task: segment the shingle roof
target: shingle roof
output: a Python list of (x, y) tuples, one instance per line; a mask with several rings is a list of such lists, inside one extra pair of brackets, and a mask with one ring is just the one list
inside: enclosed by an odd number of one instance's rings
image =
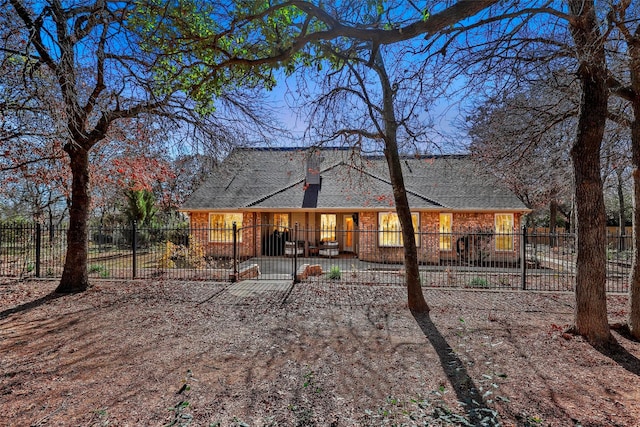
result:
[[(307, 151), (303, 149), (268, 149), (240, 148), (233, 151), (228, 158), (212, 171), (210, 176), (188, 199), (183, 206), (183, 210), (256, 208), (271, 209), (279, 208), (286, 209), (315, 208), (324, 209), (387, 208), (394, 206), (393, 197), (386, 161), (382, 156), (354, 156), (353, 150), (339, 149), (323, 149), (321, 153), (324, 159), (320, 166), (321, 184), (317, 187), (305, 185)], [(409, 203), (412, 208), (435, 208), (455, 210), (484, 210), (488, 209), (527, 210), (522, 202), (510, 191), (498, 183), (467, 156), (408, 157), (402, 160), (403, 171)]]

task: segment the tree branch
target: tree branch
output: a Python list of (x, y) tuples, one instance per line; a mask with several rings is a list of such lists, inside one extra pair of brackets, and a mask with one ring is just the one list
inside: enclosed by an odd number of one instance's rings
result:
[(28, 160), (17, 163), (10, 166), (6, 166), (0, 167), (0, 171), (4, 172), (14, 170), (21, 169), (29, 165), (45, 161), (54, 160), (59, 160), (65, 157), (62, 155), (58, 155), (54, 156), (42, 157), (36, 159)]

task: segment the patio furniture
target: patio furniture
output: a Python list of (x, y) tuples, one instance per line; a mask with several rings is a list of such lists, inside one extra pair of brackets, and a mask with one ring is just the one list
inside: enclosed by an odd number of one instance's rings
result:
[(293, 257), (294, 255), (301, 256), (304, 254), (304, 247), (305, 241), (285, 241), (284, 252), (285, 256)]
[(329, 257), (339, 256), (339, 249), (337, 241), (325, 241), (321, 243), (318, 253), (320, 256)]

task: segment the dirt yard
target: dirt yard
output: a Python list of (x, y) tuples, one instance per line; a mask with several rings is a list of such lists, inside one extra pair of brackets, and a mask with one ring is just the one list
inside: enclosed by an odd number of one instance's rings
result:
[[(394, 286), (297, 284), (293, 289), (278, 283), (238, 284), (157, 281), (97, 282), (87, 293), (67, 296), (52, 295), (56, 282), (0, 282), (0, 426), (165, 426), (363, 426), (484, 425), (525, 426), (640, 426), (640, 345), (614, 333), (620, 345), (610, 351), (599, 351), (580, 339), (562, 334), (572, 318), (573, 296), (568, 294), (426, 289), (425, 294), (432, 308), (431, 316), (414, 318), (406, 308), (404, 289)], [(610, 322), (622, 321), (626, 313), (626, 296), (609, 297)]]

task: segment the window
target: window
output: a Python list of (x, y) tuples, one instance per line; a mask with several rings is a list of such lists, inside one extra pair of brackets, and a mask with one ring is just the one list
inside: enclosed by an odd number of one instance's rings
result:
[(336, 240), (336, 234), (337, 214), (321, 214), (321, 218), (320, 225), (321, 228), (320, 233), (320, 241), (332, 241)]
[(274, 213), (274, 218), (275, 230), (277, 230), (280, 232), (284, 232), (288, 231), (289, 225), (289, 214), (287, 213)]
[[(243, 216), (242, 213), (212, 213), (209, 215), (210, 233), (210, 241), (215, 242), (224, 242), (233, 243), (233, 223), (235, 222), (238, 228), (242, 227)], [(241, 241), (241, 232), (238, 236), (238, 241)]]
[(514, 219), (513, 214), (497, 214), (495, 215), (496, 249), (498, 251), (509, 251), (514, 249)]
[[(402, 232), (399, 219), (396, 213), (379, 213), (379, 246), (386, 247), (401, 247), (403, 244)], [(415, 237), (417, 246), (421, 245), (418, 233), (419, 216), (416, 212), (415, 214), (411, 214), (413, 226), (415, 231)]]
[(452, 213), (440, 213), (439, 218), (439, 246), (440, 250), (444, 251), (448, 251), (452, 250)]

